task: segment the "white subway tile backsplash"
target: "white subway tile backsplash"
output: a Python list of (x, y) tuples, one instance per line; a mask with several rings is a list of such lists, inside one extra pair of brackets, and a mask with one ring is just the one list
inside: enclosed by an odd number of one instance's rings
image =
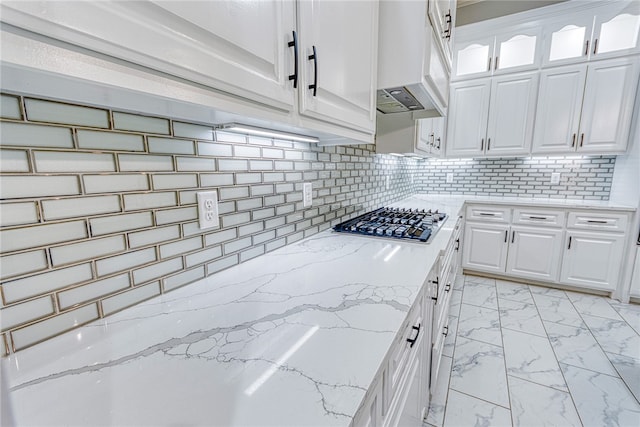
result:
[(0, 150), (0, 172), (6, 173), (25, 172), (29, 172), (30, 168), (29, 159), (26, 151), (20, 150), (8, 150)]
[(175, 192), (158, 192), (154, 193), (132, 194), (127, 194), (123, 196), (124, 204), (124, 211), (143, 210), (165, 207), (177, 206), (177, 198)]
[(227, 185), (233, 185), (234, 181), (233, 174), (227, 174), (222, 173), (218, 174), (201, 174), (200, 179), (201, 187), (215, 187)]
[(34, 273), (46, 269), (48, 266), (46, 254), (44, 250), (36, 250), (10, 255), (3, 255), (0, 259), (0, 278), (3, 280), (28, 273)]
[(150, 153), (180, 154), (188, 154), (192, 155), (195, 154), (194, 143), (193, 141), (159, 137), (153, 137), (149, 136), (147, 139), (148, 149)]
[(262, 244), (261, 246), (257, 246), (250, 249), (246, 251), (241, 252), (240, 255), (240, 262), (244, 262), (248, 260), (256, 257), (265, 253), (265, 248)]
[(249, 169), (251, 170), (268, 171), (273, 170), (273, 161), (269, 160), (250, 160), (249, 163)]
[(104, 196), (47, 200), (41, 202), (43, 210), (43, 216), (45, 220), (52, 220), (112, 213), (121, 211), (120, 200), (119, 196), (115, 195), (111, 196)]
[(272, 217), (275, 215), (275, 209), (273, 208), (265, 208), (267, 209), (262, 209), (256, 210), (252, 212), (252, 218), (254, 221), (257, 220)]
[(238, 234), (240, 237), (252, 234), (254, 234), (263, 230), (264, 226), (262, 222), (258, 222), (256, 223), (250, 223), (246, 225), (238, 227)]
[(174, 225), (172, 226), (155, 228), (147, 231), (133, 232), (128, 234), (128, 240), (130, 248), (136, 248), (173, 240), (180, 238), (180, 225)]
[(211, 248), (188, 255), (185, 258), (187, 268), (197, 265), (212, 261), (213, 260), (222, 256), (222, 250), (220, 246), (216, 246)]
[(201, 236), (198, 236), (172, 243), (159, 246), (160, 256), (161, 259), (167, 258), (192, 252), (203, 247), (202, 238)]
[(118, 160), (120, 171), (129, 172), (161, 171), (173, 171), (174, 169), (173, 160), (171, 156), (154, 155), (146, 154), (118, 154)]
[(219, 196), (220, 200), (225, 200), (243, 198), (249, 197), (249, 187), (236, 187), (229, 188), (221, 188), (219, 191)]
[(71, 241), (81, 239), (88, 237), (86, 224), (85, 221), (69, 221), (71, 222), (58, 223), (11, 229), (0, 231), (0, 251), (4, 253), (14, 251), (25, 249), (35, 248), (46, 245)]
[(95, 259), (100, 257), (117, 253), (124, 251), (126, 247), (124, 236), (121, 235), (89, 240), (83, 242), (54, 247), (49, 249), (53, 266), (56, 267), (81, 261)]
[(217, 244), (237, 238), (237, 233), (236, 229), (231, 229), (229, 230), (220, 231), (205, 235), (205, 246), (209, 246)]
[(248, 164), (248, 160), (224, 159), (218, 159), (218, 171), (245, 171), (249, 168), (247, 166)]
[(273, 142), (273, 140), (269, 138), (259, 137), (249, 136), (248, 138), (248, 142), (249, 144), (262, 145), (271, 146)]
[(15, 305), (3, 308), (0, 312), (0, 317), (2, 320), (1, 326), (3, 332), (14, 327), (54, 314), (55, 310), (51, 296), (44, 296), (46, 297), (39, 298)]
[(109, 132), (82, 130), (77, 130), (78, 147), (82, 149), (95, 149), (106, 150), (129, 151), (144, 151), (144, 143), (143, 136), (134, 134)]
[(227, 144), (208, 143), (204, 142), (197, 142), (198, 151), (198, 155), (201, 156), (229, 157), (233, 156), (232, 146)]
[(252, 186), (251, 189), (251, 193), (252, 197), (256, 197), (266, 195), (270, 195), (274, 193), (274, 186), (269, 184), (270, 185), (260, 185)]
[(119, 112), (113, 112), (113, 123), (114, 129), (143, 132), (147, 133), (162, 134), (169, 135), (170, 133), (169, 120), (160, 118), (143, 116)]
[(48, 293), (65, 287), (70, 286), (91, 280), (93, 277), (90, 263), (79, 265), (36, 275), (3, 283), (2, 288), (5, 303), (9, 304), (32, 297)]
[(251, 237), (246, 237), (224, 244), (223, 246), (225, 255), (227, 254), (241, 250), (251, 246), (252, 242), (251, 241)]
[(234, 157), (260, 157), (261, 155), (260, 148), (252, 146), (244, 145), (237, 145), (233, 147)]
[(9, 122), (0, 122), (0, 145), (9, 146), (32, 147), (69, 148), (73, 148), (73, 140), (70, 128), (54, 126), (41, 125)]
[(179, 157), (176, 159), (177, 171), (204, 171), (208, 172), (216, 170), (215, 161), (214, 159), (201, 158), (185, 157)]
[(156, 212), (156, 223), (158, 226), (172, 223), (181, 222), (185, 222), (197, 219), (198, 217), (198, 211), (196, 207), (185, 207), (183, 208), (171, 209), (159, 211)]
[(280, 159), (284, 158), (284, 151), (280, 149), (274, 149), (262, 148), (262, 157), (269, 158)]
[(3, 176), (0, 180), (0, 196), (3, 199), (15, 199), (31, 197), (62, 196), (80, 194), (80, 186), (77, 176)]
[(259, 173), (237, 173), (236, 176), (236, 184), (240, 185), (245, 184), (261, 183), (262, 179), (262, 175)]
[(73, 306), (94, 300), (126, 289), (130, 287), (129, 275), (125, 273), (112, 277), (93, 282), (86, 285), (82, 285), (59, 293), (58, 295), (60, 308), (64, 310)]
[(239, 255), (235, 254), (234, 255), (220, 259), (211, 263), (207, 264), (207, 274), (210, 275), (222, 270), (230, 267), (239, 263), (238, 256)]
[(83, 181), (86, 194), (109, 193), (135, 191), (144, 191), (149, 190), (149, 183), (147, 175), (143, 174), (121, 174), (117, 175), (83, 175)]
[(275, 172), (269, 173), (265, 172), (263, 175), (263, 180), (265, 183), (272, 182), (276, 182), (283, 181), (284, 179), (284, 174), (280, 172)]
[(176, 173), (172, 174), (152, 175), (152, 180), (154, 190), (180, 189), (187, 188), (193, 188), (198, 186), (197, 175), (193, 174), (179, 174)]
[(262, 208), (262, 199), (258, 198), (256, 199), (250, 199), (238, 200), (236, 203), (236, 210), (238, 211), (249, 210), (253, 209)]
[(108, 315), (116, 312), (156, 296), (160, 295), (160, 285), (159, 281), (157, 281), (146, 285), (134, 288), (126, 292), (121, 293), (111, 297), (103, 299), (100, 303), (104, 314)]
[(223, 227), (225, 228), (229, 227), (248, 222), (250, 221), (250, 215), (247, 211), (243, 213), (234, 214), (221, 217), (221, 222)]
[(182, 137), (191, 138), (202, 140), (213, 140), (213, 131), (212, 127), (208, 126), (199, 125), (180, 122), (173, 122), (174, 136), (178, 137)]
[(44, 152), (33, 152), (37, 172), (67, 172), (71, 173), (76, 172), (112, 172), (116, 170), (113, 155), (109, 154), (79, 153), (46, 151)]
[(109, 128), (109, 115), (107, 110), (60, 103), (35, 99), (25, 98), (25, 102), (26, 118), (31, 121), (54, 123), (75, 125), (102, 128)]
[(189, 270), (183, 272), (163, 279), (163, 287), (165, 292), (170, 291), (205, 277), (205, 266), (199, 266), (199, 267)]
[(46, 320), (11, 332), (11, 337), (15, 350), (23, 349), (39, 342), (75, 328), (98, 318), (98, 310), (96, 304), (91, 304), (56, 316)]
[(109, 275), (116, 272), (127, 270), (153, 262), (157, 260), (155, 248), (146, 249), (130, 252), (96, 261), (96, 270), (99, 276)]
[(275, 231), (271, 230), (264, 233), (263, 233), (253, 236), (253, 244), (255, 245), (263, 243), (270, 240), (275, 239), (276, 235)]
[(286, 238), (282, 238), (268, 243), (265, 246), (265, 247), (267, 251), (272, 251), (286, 245)]
[(235, 143), (246, 143), (248, 138), (243, 134), (234, 133), (221, 131), (216, 131), (216, 140), (221, 141)]
[(19, 120), (22, 118), (21, 106), (20, 105), (20, 100), (18, 97), (7, 95), (2, 94), (0, 97), (0, 117)]
[(147, 266), (133, 271), (133, 276), (134, 284), (137, 285), (150, 281), (154, 279), (160, 278), (180, 270), (184, 267), (182, 258), (176, 258)]
[(97, 236), (114, 233), (149, 227), (153, 226), (152, 214), (149, 212), (143, 212), (139, 213), (123, 214), (120, 215), (90, 219), (89, 222), (92, 236)]

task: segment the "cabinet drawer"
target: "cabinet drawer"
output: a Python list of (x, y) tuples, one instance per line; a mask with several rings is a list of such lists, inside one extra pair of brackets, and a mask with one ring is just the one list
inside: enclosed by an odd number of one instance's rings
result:
[[(392, 345), (392, 351), (389, 359), (389, 363), (387, 372), (388, 384), (386, 392), (386, 396), (393, 396), (398, 387), (412, 352), (420, 349), (416, 344), (412, 345), (412, 341), (417, 339), (426, 332), (422, 329), (430, 325), (425, 324), (422, 315), (423, 300), (424, 296), (420, 296), (416, 301), (402, 327), (401, 331)], [(391, 400), (385, 399), (385, 403)]]
[(511, 219), (511, 209), (507, 207), (490, 206), (480, 205), (471, 205), (466, 208), (466, 212), (467, 220), (477, 220), (485, 222), (504, 223), (509, 223)]
[(588, 230), (599, 230), (617, 232), (626, 232), (628, 221), (628, 215), (624, 213), (608, 212), (569, 212), (568, 217), (567, 227), (570, 228)]
[(533, 225), (542, 225), (552, 227), (564, 227), (565, 223), (565, 212), (563, 211), (550, 210), (537, 208), (514, 208), (512, 224)]

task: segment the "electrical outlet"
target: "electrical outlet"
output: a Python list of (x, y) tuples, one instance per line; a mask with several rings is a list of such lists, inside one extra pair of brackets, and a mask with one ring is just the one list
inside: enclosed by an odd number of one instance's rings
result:
[(209, 191), (207, 192), (198, 192), (197, 195), (198, 208), (199, 224), (199, 229), (205, 229), (215, 227), (219, 227), (219, 218), (217, 197), (218, 197), (217, 191)]
[(390, 188), (390, 176), (387, 175), (386, 177), (386, 181), (385, 184), (386, 190), (389, 190)]
[(552, 173), (551, 176), (551, 184), (559, 184), (560, 180), (560, 173)]
[(310, 183), (303, 183), (303, 207), (308, 207), (312, 206), (312, 184)]
[(446, 176), (446, 183), (453, 183), (454, 179), (454, 174), (452, 173), (447, 173)]

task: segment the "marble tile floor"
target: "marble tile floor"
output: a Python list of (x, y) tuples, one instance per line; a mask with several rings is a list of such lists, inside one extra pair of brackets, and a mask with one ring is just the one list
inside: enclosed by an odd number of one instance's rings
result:
[(604, 297), (467, 275), (459, 278), (452, 297), (450, 332), (444, 348), (441, 372), (424, 427), (511, 426), (594, 426), (640, 426), (640, 305), (626, 304)]

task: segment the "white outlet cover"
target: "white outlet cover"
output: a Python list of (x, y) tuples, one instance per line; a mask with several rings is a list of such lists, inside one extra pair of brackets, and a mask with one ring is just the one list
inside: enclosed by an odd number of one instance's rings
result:
[(446, 183), (453, 183), (454, 178), (454, 174), (452, 173), (447, 173), (446, 176)]
[(551, 184), (559, 184), (560, 180), (560, 173), (552, 173), (551, 176)]
[(198, 210), (199, 226), (200, 229), (205, 229), (219, 227), (218, 196), (217, 191), (209, 191), (205, 192), (198, 192), (197, 195)]
[(308, 207), (312, 206), (312, 184), (310, 183), (303, 183), (303, 207)]

